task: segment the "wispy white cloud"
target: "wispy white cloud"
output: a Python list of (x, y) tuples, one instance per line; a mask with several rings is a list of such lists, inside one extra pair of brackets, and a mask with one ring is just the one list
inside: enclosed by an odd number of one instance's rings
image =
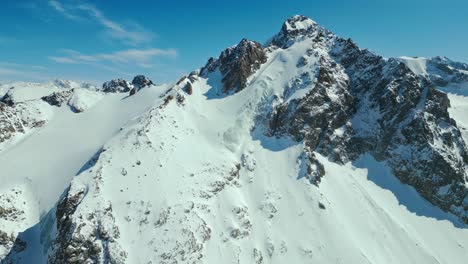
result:
[(87, 20), (91, 19), (95, 21), (104, 28), (106, 34), (112, 38), (122, 41), (123, 43), (135, 46), (144, 43), (148, 43), (154, 38), (155, 34), (133, 21), (130, 25), (121, 23), (110, 19), (100, 10), (96, 6), (89, 4), (83, 4), (73, 5), (69, 4), (65, 5), (55, 0), (49, 0), (48, 3), (55, 11), (67, 18), (73, 20)]
[(68, 49), (59, 50), (67, 56), (53, 56), (47, 57), (51, 60), (58, 63), (69, 64), (82, 64), (105, 63), (111, 63), (118, 66), (125, 65), (135, 65), (144, 68), (148, 68), (152, 67), (151, 62), (156, 57), (176, 58), (178, 54), (175, 49), (164, 49), (151, 48), (147, 49), (130, 49), (118, 51), (110, 53), (103, 53), (91, 55), (81, 53), (77, 51)]
[(49, 59), (53, 61), (58, 63), (69, 64), (77, 64), (80, 63), (76, 60), (70, 58), (64, 57), (60, 57), (50, 56)]
[(58, 50), (63, 54), (60, 56), (50, 56), (48, 59), (60, 64), (77, 65), (88, 65), (95, 68), (124, 76), (131, 76), (130, 72), (132, 72), (139, 68), (142, 69), (149, 69), (158, 64), (153, 65), (154, 59), (163, 57), (168, 58), (173, 58), (177, 56), (177, 51), (173, 49), (161, 49), (151, 48), (149, 49), (130, 49), (118, 51), (110, 53), (88, 54), (84, 54), (74, 50), (68, 49), (64, 49)]
[(53, 0), (49, 0), (48, 4), (59, 13), (65, 17), (69, 19), (71, 19), (75, 20), (79, 19), (79, 16), (73, 14), (66, 9), (59, 1)]

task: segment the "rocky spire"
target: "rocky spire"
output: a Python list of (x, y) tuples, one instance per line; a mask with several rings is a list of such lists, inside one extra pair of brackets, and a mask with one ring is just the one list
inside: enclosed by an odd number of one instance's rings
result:
[(260, 43), (254, 41), (248, 40), (244, 38), (235, 46), (226, 49), (222, 52), (217, 60), (210, 58), (205, 67), (202, 68), (200, 75), (205, 75), (218, 69), (219, 69), (222, 75), (222, 85), (223, 83), (222, 91), (225, 93), (236, 93), (247, 87), (247, 80), (254, 72), (260, 68), (260, 65), (266, 62), (267, 56), (265, 51)]

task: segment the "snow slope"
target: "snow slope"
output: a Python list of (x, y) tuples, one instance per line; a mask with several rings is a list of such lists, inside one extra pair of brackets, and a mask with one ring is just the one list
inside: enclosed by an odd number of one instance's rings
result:
[(79, 114), (72, 113), (67, 106), (58, 108), (54, 107), (54, 118), (44, 127), (31, 136), (22, 141), (13, 148), (0, 152), (0, 166), (2, 170), (2, 176), (0, 180), (1, 189), (8, 189), (13, 185), (28, 181), (32, 182), (40, 207), (41, 212), (48, 211), (72, 179), (84, 164), (102, 147), (105, 142), (130, 120), (147, 111), (159, 94), (165, 91), (165, 85), (142, 90), (138, 95), (130, 97), (126, 94), (107, 94), (98, 104), (84, 112)]

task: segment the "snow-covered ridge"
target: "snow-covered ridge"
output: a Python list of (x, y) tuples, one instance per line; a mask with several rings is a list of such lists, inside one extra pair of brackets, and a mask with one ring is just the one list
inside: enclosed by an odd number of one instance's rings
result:
[[(54, 119), (26, 140), (0, 155), (0, 167), (10, 176), (0, 179), (9, 185), (8, 192), (23, 182), (33, 182), (29, 186), (40, 186), (41, 192), (35, 194), (39, 205), (26, 201), (23, 211), (39, 208), (46, 211), (40, 219), (34, 210), (29, 214), (37, 223), (22, 222), (7, 232), (25, 231), (18, 236), (18, 246), (5, 259), (6, 263), (282, 263), (464, 263), (468, 257), (468, 229), (463, 217), (466, 213), (466, 170), (463, 156), (466, 149), (460, 127), (468, 125), (459, 115), (464, 97), (451, 110), (447, 95), (432, 88), (432, 80), (414, 73), (398, 59), (385, 59), (359, 47), (350, 40), (341, 39), (306, 17), (294, 16), (286, 22), (266, 48), (253, 41), (243, 40), (237, 46), (226, 49), (217, 59), (210, 59), (204, 68), (182, 78), (173, 85), (154, 86), (150, 84), (128, 96), (134, 83), (117, 80), (108, 86), (112, 93), (98, 93), (98, 101), (79, 114), (66, 108), (71, 101), (76, 107), (97, 99), (83, 90), (83, 101), (63, 93), (51, 98), (53, 102), (66, 102), (59, 107), (47, 105), (54, 110)], [(22, 160), (34, 161), (39, 155), (46, 160), (21, 167)], [(10, 209), (12, 202), (0, 205)], [(13, 247), (10, 239), (5, 248)], [(13, 185), (14, 179), (25, 179)]]
[(456, 84), (463, 84), (468, 83), (468, 64), (464, 63), (458, 62), (453, 61), (445, 57), (438, 56), (433, 58), (415, 57), (402, 57), (398, 59), (406, 64), (414, 73), (418, 75), (423, 76), (429, 79), (435, 84), (439, 86), (444, 86)]

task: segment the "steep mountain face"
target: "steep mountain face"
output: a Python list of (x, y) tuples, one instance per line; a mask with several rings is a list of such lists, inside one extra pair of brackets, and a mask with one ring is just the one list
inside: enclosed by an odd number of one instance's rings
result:
[[(455, 85), (459, 92), (468, 91), (466, 65), (441, 58), (426, 60), (405, 58), (385, 59), (367, 50), (363, 50), (350, 40), (340, 38), (304, 16), (294, 16), (286, 21), (279, 32), (264, 47), (256, 42), (244, 39), (237, 45), (224, 50), (217, 59), (211, 58), (204, 67), (168, 86), (155, 86), (145, 77), (135, 77), (132, 84), (121, 79), (105, 83), (97, 101), (73, 99), (77, 89), (44, 95), (38, 101), (49, 107), (84, 106), (80, 114), (87, 118), (112, 108), (92, 109), (104, 105), (121, 108), (128, 104), (145, 105), (117, 125), (104, 144), (94, 144), (95, 149), (75, 174), (55, 177), (73, 177), (64, 192), (34, 226), (24, 230), (38, 213), (27, 207), (34, 199), (27, 198), (24, 206), (15, 211), (15, 202), (1, 203), (0, 220), (11, 221), (11, 212), (27, 215), (14, 229), (7, 223), (9, 233), (25, 231), (14, 239), (0, 232), (0, 241), (6, 256), (2, 263), (171, 263), (310, 263), (464, 263), (468, 257), (467, 146), (464, 128), (468, 126), (468, 120), (462, 116), (467, 99), (442, 92)], [(118, 94), (135, 88), (148, 87), (128, 98)], [(451, 107), (453, 98), (457, 108)]]
[[(385, 161), (401, 181), (415, 187), (421, 195), (444, 210), (452, 212), (468, 224), (468, 210), (467, 167), (468, 157), (467, 148), (455, 121), (449, 117), (448, 108), (450, 104), (446, 94), (437, 90), (433, 81), (439, 79), (419, 76), (404, 64), (392, 59), (385, 60), (381, 57), (365, 50), (361, 50), (351, 41), (338, 38), (304, 17), (298, 16), (287, 21), (279, 35), (273, 38), (272, 45), (284, 48), (300, 39), (306, 37), (312, 40), (310, 53), (317, 52), (311, 56), (318, 60), (315, 83), (309, 83), (304, 86), (313, 86), (310, 92), (301, 98), (290, 100), (275, 107), (270, 127), (273, 134), (289, 134), (299, 141), (304, 141), (309, 148), (329, 157), (334, 161), (345, 162), (365, 153), (371, 153), (377, 161)], [(456, 76), (446, 79), (459, 82), (463, 81), (468, 75), (447, 68)], [(307, 72), (295, 81), (301, 85), (311, 79)], [(433, 63), (439, 69), (444, 69), (438, 58)], [(300, 66), (309, 60), (306, 56)], [(316, 161), (310, 161), (316, 167)], [(318, 177), (324, 173), (316, 173)], [(317, 182), (317, 176), (312, 181)]]
[[(381, 57), (365, 50), (361, 50), (351, 41), (338, 38), (326, 30), (318, 26), (304, 17), (295, 17), (286, 22), (280, 34), (272, 40), (272, 44), (283, 48), (304, 37), (312, 38), (312, 49), (321, 51), (313, 57), (319, 60), (316, 80), (312, 92), (301, 98), (277, 106), (271, 127), (274, 133), (286, 131), (298, 140), (303, 140), (310, 149), (315, 150), (337, 161), (349, 161), (364, 153), (370, 153), (378, 160), (385, 161), (392, 168), (394, 173), (402, 182), (412, 185), (427, 199), (443, 209), (458, 215), (463, 221), (468, 222), (467, 175), (467, 149), (455, 121), (449, 117), (448, 110), (449, 102), (447, 95), (435, 89), (435, 85), (431, 78), (421, 78), (405, 65), (393, 59), (385, 60)], [(465, 75), (459, 74), (456, 80), (462, 80)]]
[(223, 83), (222, 92), (225, 93), (235, 93), (240, 91), (246, 87), (248, 77), (259, 68), (261, 64), (267, 62), (266, 54), (260, 43), (252, 41), (243, 38), (239, 44), (223, 51), (217, 60), (209, 59), (206, 66), (201, 71), (201, 75), (203, 76), (216, 70), (219, 70), (222, 75), (222, 85)]

